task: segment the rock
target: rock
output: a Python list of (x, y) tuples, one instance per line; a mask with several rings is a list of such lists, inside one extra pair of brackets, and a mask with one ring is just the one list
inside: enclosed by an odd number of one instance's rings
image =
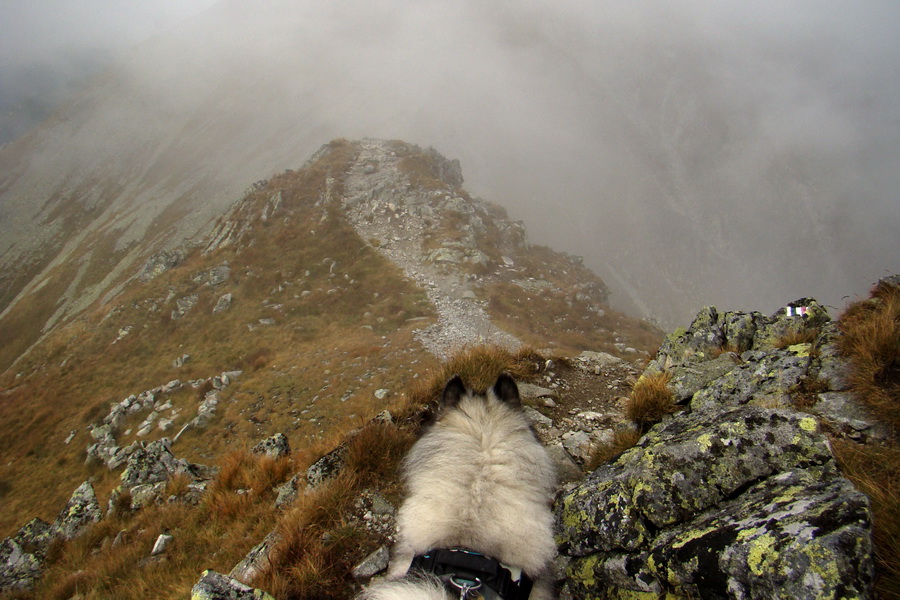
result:
[(160, 430), (164, 432), (169, 430), (173, 426), (174, 422), (172, 419), (166, 418), (162, 418), (158, 421), (157, 425)]
[(560, 552), (570, 558), (568, 592), (577, 597), (605, 594), (606, 587), (652, 594), (667, 590), (692, 597), (715, 598), (770, 598), (867, 597), (873, 581), (868, 500), (839, 475), (826, 439), (812, 417), (783, 410), (722, 406), (673, 418), (668, 424), (655, 426), (641, 441), (611, 464), (600, 467), (558, 501), (556, 509)]
[(307, 469), (307, 481), (309, 486), (313, 487), (338, 474), (343, 467), (347, 451), (345, 444), (341, 444), (330, 452), (319, 459)]
[(270, 549), (277, 543), (279, 538), (276, 530), (273, 530), (258, 544), (233, 568), (229, 574), (230, 577), (243, 582), (250, 582), (261, 572), (268, 566)]
[(36, 517), (20, 528), (13, 539), (26, 552), (33, 554), (39, 558), (43, 559), (50, 544), (54, 538), (54, 531), (52, 525), (41, 519)]
[(36, 580), (40, 577), (44, 563), (33, 554), (26, 552), (13, 538), (4, 538), (0, 544), (0, 593), (8, 591), (21, 590), (27, 590), (33, 587)]
[(587, 432), (581, 431), (570, 431), (563, 434), (561, 438), (563, 447), (575, 459), (583, 463), (589, 459), (593, 451), (592, 441), (590, 436)]
[(524, 412), (529, 421), (534, 425), (538, 426), (549, 427), (553, 427), (553, 421), (548, 417), (533, 408), (525, 406), (524, 408)]
[(299, 492), (299, 487), (303, 474), (297, 472), (293, 477), (278, 488), (275, 504), (275, 509), (283, 509), (291, 505), (296, 499)]
[(230, 276), (230, 268), (226, 263), (210, 270), (206, 276), (206, 286), (216, 286), (221, 284), (228, 280)]
[(578, 480), (582, 478), (584, 474), (581, 469), (566, 450), (561, 443), (557, 443), (546, 446), (548, 453), (556, 466), (557, 475), (559, 483), (565, 483)]
[(671, 377), (669, 384), (674, 394), (676, 403), (680, 404), (691, 400), (696, 393), (727, 373), (737, 366), (734, 357), (730, 354), (725, 354), (714, 359), (702, 362), (695, 362), (676, 366), (669, 370)]
[(210, 469), (202, 465), (193, 464), (183, 459), (176, 459), (169, 449), (170, 442), (166, 437), (149, 444), (146, 448), (138, 448), (129, 456), (126, 468), (121, 475), (122, 486), (130, 489), (142, 484), (165, 482), (170, 476), (181, 473), (195, 479), (208, 479), (211, 475)]
[(185, 353), (173, 361), (173, 367), (178, 368), (183, 367), (185, 363), (189, 361), (192, 355)]
[(60, 512), (52, 527), (53, 533), (67, 539), (73, 539), (89, 525), (102, 519), (103, 514), (91, 483), (86, 481), (76, 489), (67, 503), (65, 508)]
[(273, 596), (263, 591), (249, 587), (232, 578), (211, 570), (207, 570), (202, 573), (201, 579), (191, 589), (191, 600), (275, 600)]
[(67, 445), (72, 441), (77, 433), (77, 430), (71, 430), (67, 437), (65, 438), (64, 443)]
[(161, 387), (161, 393), (167, 394), (182, 388), (183, 386), (181, 380), (176, 379), (167, 383)]
[(139, 277), (140, 281), (145, 282), (150, 280), (173, 268), (185, 260), (186, 254), (184, 250), (179, 249), (173, 250), (165, 250), (151, 256), (145, 264)]
[(213, 314), (219, 314), (226, 311), (231, 308), (233, 297), (232, 293), (227, 293), (221, 296), (220, 296), (213, 309)]
[(788, 407), (792, 405), (792, 392), (809, 373), (810, 359), (808, 345), (801, 345), (779, 350), (745, 352), (741, 357), (743, 362), (695, 393), (690, 401), (693, 411), (719, 404), (736, 405), (751, 404), (774, 407)]
[(389, 394), (389, 390), (385, 389), (379, 389), (374, 392), (374, 394), (375, 398), (380, 401), (385, 399), (388, 395)]
[(255, 454), (263, 454), (275, 459), (286, 457), (290, 455), (290, 447), (288, 439), (283, 433), (278, 433), (256, 444), (250, 451)]
[(174, 320), (182, 318), (196, 305), (199, 300), (199, 295), (194, 294), (180, 298), (176, 301), (176, 307), (171, 314), (171, 318)]
[(158, 536), (158, 537), (153, 547), (151, 552), (151, 556), (156, 556), (165, 552), (170, 545), (174, 540), (174, 536), (166, 534), (162, 534)]
[(521, 399), (529, 399), (546, 398), (555, 398), (560, 395), (557, 391), (527, 383), (518, 384)]
[(386, 569), (388, 565), (390, 557), (390, 553), (387, 546), (382, 546), (370, 554), (352, 569), (352, 574), (355, 579), (362, 580), (368, 579)]
[(578, 367), (587, 372), (595, 372), (596, 368), (606, 368), (625, 364), (624, 360), (604, 352), (585, 351), (575, 357)]

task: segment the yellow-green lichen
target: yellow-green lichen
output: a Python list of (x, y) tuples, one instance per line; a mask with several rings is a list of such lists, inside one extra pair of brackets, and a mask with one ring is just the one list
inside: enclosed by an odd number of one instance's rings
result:
[(771, 535), (766, 534), (750, 542), (750, 548), (748, 556), (748, 566), (753, 574), (759, 576), (763, 575), (768, 567), (772, 564), (775, 552), (773, 551), (776, 541)]
[(787, 349), (791, 352), (798, 356), (803, 357), (808, 357), (812, 348), (812, 344), (808, 343), (801, 343), (789, 346)]
[(718, 527), (707, 527), (697, 530), (688, 532), (682, 536), (679, 540), (672, 543), (672, 547), (676, 549), (681, 548), (692, 541), (700, 538), (718, 529)]
[(815, 419), (811, 417), (806, 417), (801, 419), (799, 423), (800, 428), (808, 432), (815, 432), (817, 429), (817, 423)]
[(712, 446), (712, 436), (709, 434), (703, 434), (697, 438), (697, 442), (705, 451), (709, 451)]
[(569, 579), (588, 587), (594, 586), (596, 582), (596, 569), (601, 560), (600, 555), (594, 554), (574, 562), (567, 570), (567, 575)]

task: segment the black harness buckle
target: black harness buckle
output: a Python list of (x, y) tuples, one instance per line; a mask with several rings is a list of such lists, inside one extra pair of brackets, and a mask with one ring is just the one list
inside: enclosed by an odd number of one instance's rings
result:
[(433, 574), (442, 580), (451, 592), (460, 594), (460, 599), (466, 599), (469, 594), (476, 591), (483, 593), (487, 587), (503, 600), (528, 600), (533, 584), (532, 580), (523, 572), (518, 581), (514, 580), (510, 571), (495, 559), (473, 551), (461, 548), (432, 549), (414, 558), (410, 568), (426, 573)]

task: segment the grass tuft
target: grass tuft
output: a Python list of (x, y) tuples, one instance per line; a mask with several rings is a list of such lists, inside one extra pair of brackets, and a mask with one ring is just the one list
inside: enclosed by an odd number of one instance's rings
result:
[(637, 444), (641, 437), (641, 432), (635, 429), (622, 429), (616, 431), (612, 441), (598, 445), (589, 459), (586, 464), (586, 469), (591, 472), (602, 465), (612, 461), (624, 452)]
[(836, 439), (831, 441), (833, 450), (844, 475), (854, 483), (858, 489), (869, 497), (874, 520), (873, 537), (876, 565), (876, 595), (882, 598), (900, 598), (900, 449), (896, 445), (888, 446), (861, 445), (846, 440)]
[(437, 400), (448, 380), (455, 375), (459, 375), (473, 389), (483, 391), (493, 385), (500, 374), (505, 372), (517, 379), (525, 378), (535, 373), (539, 365), (544, 359), (531, 348), (525, 347), (515, 352), (496, 345), (475, 345), (463, 347), (440, 366), (425, 373), (413, 386), (407, 398), (407, 404), (399, 409), (399, 418), (407, 418), (421, 412), (422, 407)]
[(634, 386), (626, 408), (626, 417), (637, 425), (641, 432), (645, 432), (655, 424), (661, 421), (664, 416), (675, 412), (678, 408), (674, 401), (674, 395), (668, 384), (670, 380), (670, 374), (662, 372), (643, 376)]
[(851, 304), (840, 318), (842, 335), (839, 339), (840, 350), (850, 360), (851, 372), (849, 382), (854, 395), (871, 411), (873, 415), (892, 429), (895, 435), (900, 429), (900, 287), (881, 283), (873, 292), (870, 299)]

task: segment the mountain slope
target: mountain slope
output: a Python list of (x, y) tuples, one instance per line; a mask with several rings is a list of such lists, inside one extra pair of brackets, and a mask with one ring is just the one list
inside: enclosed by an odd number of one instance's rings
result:
[[(106, 301), (95, 301), (86, 311), (55, 328), (3, 377), (0, 405), (0, 449), (8, 459), (0, 471), (5, 507), (0, 525), (5, 532), (37, 513), (48, 519), (63, 504), (73, 488), (92, 472), (101, 496), (116, 486), (117, 474), (92, 460), (83, 468), (86, 447), (102, 443), (91, 455), (120, 469), (123, 449), (164, 436), (172, 437), (202, 412), (206, 395), (216, 386), (219, 401), (209, 428), (189, 427), (176, 442), (177, 455), (206, 464), (231, 449), (276, 432), (287, 432), (302, 446), (344, 430), (384, 409), (419, 374), (462, 345), (488, 341), (517, 347), (524, 343), (566, 355), (590, 348), (637, 359), (653, 349), (661, 336), (653, 327), (608, 309), (605, 284), (572, 257), (528, 244), (523, 227), (504, 218), (502, 209), (470, 196), (463, 188), (458, 163), (404, 142), (338, 140), (323, 147), (302, 167), (254, 184), (205, 237), (156, 255), (141, 268), (122, 275), (119, 294)], [(101, 429), (115, 404), (148, 391), (169, 406), (152, 414), (122, 411), (112, 433)]]

